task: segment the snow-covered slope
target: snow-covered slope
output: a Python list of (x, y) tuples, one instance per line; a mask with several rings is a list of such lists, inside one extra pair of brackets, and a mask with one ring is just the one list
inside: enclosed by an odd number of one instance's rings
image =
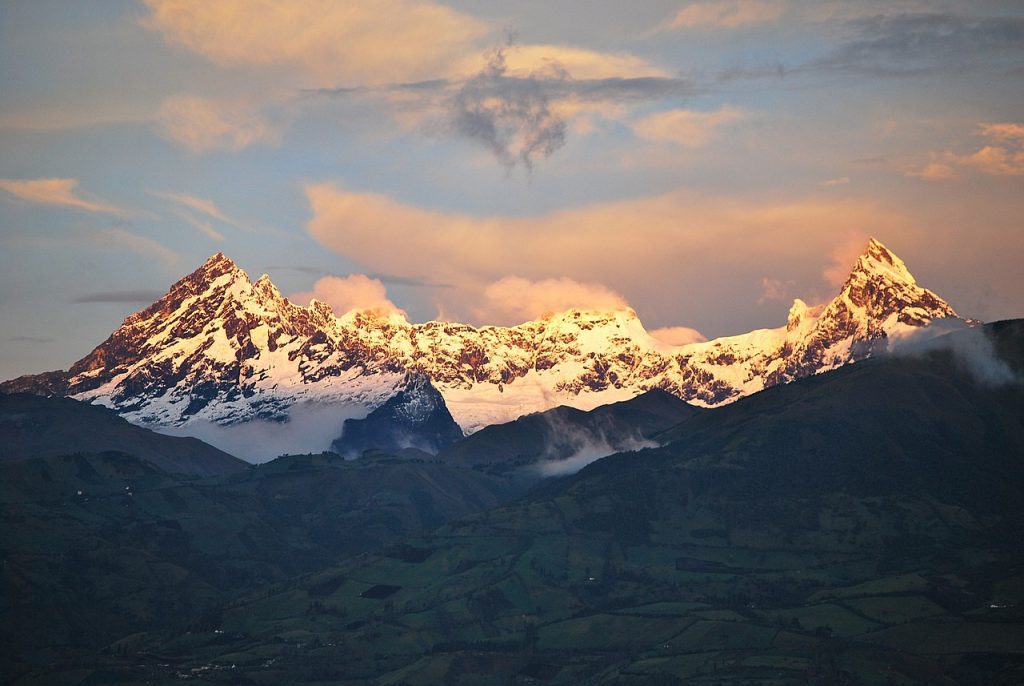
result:
[(284, 419), (295, 401), (315, 400), (376, 408), (397, 392), (408, 370), (425, 374), (440, 392), (456, 421), (468, 431), (562, 404), (584, 409), (625, 399), (652, 388), (662, 388), (694, 404), (712, 407), (775, 385), (862, 359), (887, 342), (938, 319), (958, 316), (944, 300), (918, 285), (903, 262), (875, 240), (870, 241), (835, 300), (815, 308), (795, 300), (785, 326), (672, 348), (649, 336), (633, 310), (599, 311), (571, 310), (513, 327), (475, 327), (444, 322), (410, 323), (400, 316), (351, 311), (337, 318), (323, 302), (300, 308), (282, 297), (266, 275), (255, 282), (220, 252), (175, 285), (165, 297), (127, 320), (110, 338), (66, 372), (55, 372), (8, 381), (0, 389), (65, 394), (110, 405), (134, 422), (152, 426), (182, 426), (198, 420), (229, 424), (257, 418)]

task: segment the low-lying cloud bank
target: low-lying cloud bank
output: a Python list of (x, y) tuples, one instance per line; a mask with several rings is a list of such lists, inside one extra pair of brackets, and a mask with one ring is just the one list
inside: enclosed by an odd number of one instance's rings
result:
[(360, 405), (303, 401), (289, 408), (288, 420), (284, 422), (257, 420), (224, 426), (209, 422), (194, 422), (182, 427), (159, 428), (159, 432), (169, 435), (194, 437), (246, 461), (257, 464), (269, 461), (286, 454), (318, 453), (329, 450), (332, 442), (341, 435), (344, 422), (348, 418), (360, 419), (368, 414), (370, 408)]
[(1024, 383), (1024, 376), (1014, 370), (1005, 359), (1000, 357), (992, 341), (981, 326), (970, 327), (956, 320), (939, 321), (907, 338), (891, 342), (890, 353), (898, 357), (920, 357), (936, 352), (944, 351), (951, 354), (958, 368), (983, 387), (996, 388), (1008, 385)]

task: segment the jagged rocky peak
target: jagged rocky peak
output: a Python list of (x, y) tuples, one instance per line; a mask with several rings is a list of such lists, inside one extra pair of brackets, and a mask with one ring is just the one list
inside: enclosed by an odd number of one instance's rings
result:
[(909, 271), (903, 261), (876, 239), (871, 237), (864, 252), (860, 255), (851, 272), (851, 279), (859, 273), (883, 275), (894, 281), (916, 284), (916, 280)]
[(220, 251), (206, 260), (203, 264), (190, 274), (176, 282), (171, 288), (168, 295), (172, 295), (179, 290), (191, 291), (195, 293), (200, 292), (215, 281), (230, 274), (230, 281), (241, 281), (247, 284), (251, 283), (246, 273), (232, 260)]
[(800, 298), (795, 298), (787, 316), (787, 330), (792, 333), (803, 327), (810, 322), (812, 322), (817, 313), (821, 310), (820, 306), (813, 308)]
[(263, 274), (253, 285), (255, 291), (267, 297), (278, 299), (282, 297), (276, 286), (271, 280), (268, 274)]
[(397, 393), (363, 419), (349, 419), (345, 421), (342, 434), (332, 445), (332, 450), (348, 457), (356, 457), (369, 450), (392, 452), (410, 449), (436, 454), (462, 438), (463, 432), (450, 413), (441, 394), (426, 375), (420, 372), (407, 372)]
[(856, 308), (864, 309), (862, 316), (882, 323), (894, 314), (899, 323), (911, 326), (922, 326), (935, 319), (958, 316), (956, 312), (948, 303), (931, 291), (920, 286), (903, 261), (876, 239), (871, 237), (865, 250), (858, 258), (840, 294), (839, 299), (846, 299)]
[[(435, 410), (439, 401), (454, 417), (468, 431), (562, 404), (584, 409), (625, 399), (652, 388), (662, 388), (691, 403), (713, 407), (772, 386), (860, 360), (885, 347), (887, 338), (906, 334), (937, 319), (957, 316), (950, 304), (916, 283), (904, 262), (873, 238), (858, 258), (836, 298), (817, 306), (796, 299), (783, 326), (685, 346), (668, 347), (652, 338), (630, 308), (571, 309), (511, 327), (431, 322), (413, 325), (397, 312), (354, 311), (336, 314), (322, 301), (303, 307), (288, 302), (265, 274), (254, 282), (231, 259), (218, 252), (151, 306), (132, 316), (102, 344), (66, 372), (28, 377), (0, 385), (0, 389), (66, 394), (112, 406), (133, 421), (149, 425), (181, 425), (197, 419), (231, 424), (254, 418), (285, 418), (290, 406), (305, 400), (347, 403), (381, 411), (394, 421)], [(404, 376), (411, 369), (424, 376)]]

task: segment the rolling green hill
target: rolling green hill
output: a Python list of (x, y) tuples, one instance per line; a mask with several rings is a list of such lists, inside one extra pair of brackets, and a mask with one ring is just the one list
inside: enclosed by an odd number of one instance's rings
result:
[[(971, 375), (957, 339), (944, 348), (865, 363), (768, 391), (690, 420), (666, 447), (601, 460), (572, 477), (552, 481), (515, 503), (450, 523), (428, 535), (405, 540), (402, 551), (359, 556), (310, 575), (225, 605), (217, 631), (146, 641), (169, 667), (137, 659), (111, 664), (125, 678), (158, 682), (198, 673), (209, 683), (476, 684), (535, 683), (568, 684), (1015, 684), (1024, 680), (1024, 518), (1019, 502), (1024, 486), (1024, 390), (1019, 382), (990, 385)], [(987, 326), (985, 333), (1020, 372), (1024, 322)]]
[(544, 465), (555, 468), (577, 455), (594, 458), (616, 452), (654, 445), (652, 437), (704, 411), (661, 389), (653, 389), (626, 401), (601, 406), (590, 411), (584, 411), (566, 406), (524, 416), (511, 422), (486, 427), (472, 434), (439, 454), (438, 459), (446, 463), (474, 467), (496, 473), (502, 473), (530, 466)]
[(229, 598), (301, 574), (509, 500), (521, 486), (467, 469), (380, 457), (348, 462), (333, 454), (283, 457), (238, 474), (201, 478), (167, 474), (149, 462), (122, 453), (109, 452), (0, 462), (0, 641), (4, 646), (0, 669), (5, 675), (50, 671), (56, 664), (95, 663), (95, 654), (117, 640), (144, 631), (214, 627), (220, 623), (219, 606)]

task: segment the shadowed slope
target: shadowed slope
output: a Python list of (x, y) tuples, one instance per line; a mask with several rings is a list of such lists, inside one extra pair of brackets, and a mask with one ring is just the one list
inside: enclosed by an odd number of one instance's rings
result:
[(247, 463), (197, 439), (166, 436), (129, 423), (109, 408), (60, 397), (46, 397), (20, 393), (16, 394), (0, 394), (0, 460), (19, 460), (79, 453), (114, 451), (134, 455), (166, 472), (202, 476), (239, 472), (249, 468)]
[[(158, 642), (163, 649), (203, 664), (229, 658), (243, 674), (293, 682), (378, 683), (483, 683), (536, 679), (558, 684), (807, 683), (1015, 684), (1024, 677), (1024, 515), (1018, 501), (1024, 486), (1024, 386), (1017, 382), (990, 386), (971, 376), (953, 338), (946, 347), (905, 357), (881, 359), (794, 383), (691, 418), (666, 447), (603, 459), (566, 480), (552, 480), (519, 502), (447, 525), (406, 545), (427, 553), (413, 560), (378, 555), (353, 559), (265, 597), (253, 597), (224, 611), (222, 627), (233, 638), (225, 646), (186, 638)], [(989, 336), (1014, 370), (1024, 369), (1024, 323), (1017, 320), (964, 334)], [(387, 589), (387, 600), (376, 599), (373, 589)], [(156, 665), (138, 674), (160, 674)]]

